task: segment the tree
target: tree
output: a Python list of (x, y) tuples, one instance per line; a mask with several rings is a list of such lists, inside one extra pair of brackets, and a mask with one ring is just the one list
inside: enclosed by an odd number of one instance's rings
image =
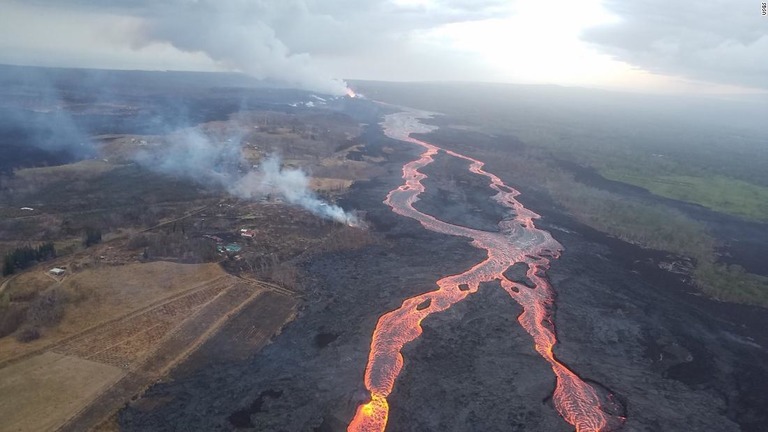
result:
[(102, 233), (100, 229), (90, 227), (86, 227), (83, 239), (83, 246), (86, 247), (102, 242)]
[(10, 253), (5, 256), (4, 261), (3, 272), (3, 276), (6, 276), (14, 273), (15, 271), (15, 264), (13, 256), (11, 253)]
[(36, 260), (41, 261), (48, 260), (56, 257), (55, 247), (53, 242), (45, 242), (37, 247), (36, 254)]
[(28, 245), (16, 248), (4, 257), (3, 274), (5, 276), (12, 274), (17, 270), (23, 269), (35, 263), (51, 259), (56, 257), (55, 247), (53, 242), (45, 242), (34, 248)]

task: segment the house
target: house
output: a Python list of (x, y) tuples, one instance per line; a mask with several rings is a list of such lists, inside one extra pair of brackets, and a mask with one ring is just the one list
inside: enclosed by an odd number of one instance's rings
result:
[(255, 230), (249, 229), (241, 229), (240, 231), (240, 235), (245, 238), (249, 238), (252, 239), (254, 238), (256, 234)]
[(61, 268), (55, 267), (51, 269), (50, 268), (49, 273), (55, 276), (60, 276), (64, 274), (65, 272), (65, 270)]

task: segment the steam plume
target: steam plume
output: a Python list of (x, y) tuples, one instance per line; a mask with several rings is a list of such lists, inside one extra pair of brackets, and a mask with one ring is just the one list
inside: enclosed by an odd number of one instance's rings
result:
[(304, 208), (321, 217), (349, 225), (358, 225), (358, 220), (354, 215), (346, 213), (341, 207), (329, 204), (319, 199), (309, 187), (309, 177), (301, 169), (293, 169), (281, 168), (280, 158), (273, 155), (263, 161), (257, 170), (251, 171), (236, 181), (228, 191), (234, 195), (243, 198), (250, 198), (262, 196), (268, 193), (276, 193), (285, 198), (287, 202)]
[(268, 2), (255, 2), (243, 0), (199, 0), (192, 2), (171, 2), (152, 16), (148, 16), (138, 40), (139, 46), (157, 42), (166, 42), (183, 51), (204, 53), (222, 67), (241, 71), (260, 79), (273, 79), (297, 88), (340, 96), (346, 94), (347, 86), (342, 80), (336, 79), (316, 68), (309, 54), (304, 52), (293, 52), (277, 35), (268, 18), (284, 7)]
[(187, 178), (205, 186), (222, 187), (231, 194), (240, 198), (253, 199), (274, 195), (282, 197), (290, 204), (299, 206), (320, 217), (353, 226), (360, 225), (356, 215), (345, 212), (341, 207), (324, 202), (309, 187), (310, 178), (302, 169), (281, 168), (280, 158), (275, 155), (269, 156), (258, 167), (249, 169), (243, 174), (243, 167), (248, 166), (248, 162), (242, 157), (240, 139), (232, 139), (222, 143), (215, 144), (197, 128), (183, 130), (175, 136), (169, 144), (153, 151), (140, 151), (134, 159), (143, 166), (157, 172)]

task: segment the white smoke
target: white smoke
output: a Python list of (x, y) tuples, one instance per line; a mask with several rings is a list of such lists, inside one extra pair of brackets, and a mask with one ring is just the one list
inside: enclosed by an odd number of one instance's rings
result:
[(259, 199), (270, 195), (282, 197), (289, 204), (299, 206), (322, 218), (333, 220), (351, 226), (360, 226), (359, 220), (354, 214), (345, 212), (341, 207), (326, 202), (319, 198), (310, 187), (310, 178), (302, 169), (282, 168), (280, 158), (275, 155), (269, 156), (256, 167), (248, 170), (243, 175), (243, 167), (249, 166), (249, 162), (242, 157), (240, 139), (231, 138), (223, 142), (215, 143), (197, 128), (183, 130), (171, 137), (171, 141), (163, 146), (139, 152), (134, 158), (140, 165), (157, 172), (189, 179), (203, 185), (221, 187), (233, 195), (245, 199)]
[(271, 19), (278, 7), (270, 2), (239, 0), (197, 0), (180, 2), (173, 1), (157, 8), (152, 16), (145, 17), (144, 25), (135, 42), (138, 46), (161, 42), (166, 42), (183, 51), (192, 52), (202, 52), (221, 66), (231, 70), (238, 70), (260, 79), (273, 79), (297, 88), (340, 96), (347, 93), (346, 82), (332, 77), (315, 66), (307, 52), (293, 52), (276, 34)]
[(288, 203), (302, 207), (321, 217), (349, 225), (354, 226), (359, 224), (357, 217), (344, 211), (341, 207), (324, 202), (310, 189), (309, 184), (310, 180), (306, 173), (300, 169), (282, 168), (280, 158), (273, 155), (263, 161), (256, 170), (251, 171), (239, 179), (229, 188), (229, 192), (236, 196), (247, 199), (261, 197), (268, 194), (276, 194), (284, 198)]
[(198, 128), (186, 128), (168, 136), (168, 141), (161, 146), (155, 144), (146, 149), (142, 149), (134, 156), (134, 160), (143, 166), (160, 173), (195, 180), (198, 184), (224, 186), (233, 182), (244, 162), (241, 152), (240, 140), (231, 140), (216, 145)]

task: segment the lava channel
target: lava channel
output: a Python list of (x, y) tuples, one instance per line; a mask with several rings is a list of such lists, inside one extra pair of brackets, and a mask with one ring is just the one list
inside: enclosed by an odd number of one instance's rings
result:
[[(411, 137), (411, 133), (424, 133), (436, 128), (422, 123), (418, 119), (428, 117), (427, 113), (408, 111), (385, 116), (384, 133), (391, 138), (413, 143), (425, 149), (419, 158), (403, 166), (403, 177), (405, 183), (389, 193), (385, 201), (395, 213), (417, 220), (427, 229), (439, 233), (470, 238), (474, 247), (487, 251), (487, 258), (463, 273), (446, 277), (437, 281), (438, 289), (406, 299), (399, 308), (381, 316), (374, 331), (364, 381), (371, 398), (369, 402), (359, 405), (347, 431), (383, 432), (386, 426), (389, 410), (387, 399), (403, 366), (402, 348), (421, 335), (421, 320), (434, 313), (444, 311), (476, 291), (483, 282), (500, 281), (502, 287), (523, 309), (517, 320), (533, 339), (536, 351), (550, 364), (556, 378), (556, 385), (553, 396), (554, 405), (562, 417), (580, 432), (609, 430), (622, 423), (623, 418), (610, 415), (603, 410), (604, 400), (595, 389), (554, 357), (553, 348), (557, 341), (549, 311), (554, 299), (553, 290), (543, 275), (549, 264), (549, 258), (557, 258), (563, 247), (547, 232), (536, 228), (533, 221), (540, 216), (525, 208), (515, 199), (519, 192), (503, 183), (500, 178), (483, 170), (483, 162)], [(421, 182), (428, 176), (418, 170), (433, 162), (433, 157), (440, 149), (450, 155), (470, 162), (469, 171), (489, 178), (489, 187), (497, 192), (493, 199), (512, 211), (513, 218), (499, 222), (500, 232), (487, 232), (450, 224), (418, 211), (413, 206), (425, 188)], [(534, 285), (533, 289), (507, 279), (503, 273), (516, 262), (528, 265), (527, 276)]]

